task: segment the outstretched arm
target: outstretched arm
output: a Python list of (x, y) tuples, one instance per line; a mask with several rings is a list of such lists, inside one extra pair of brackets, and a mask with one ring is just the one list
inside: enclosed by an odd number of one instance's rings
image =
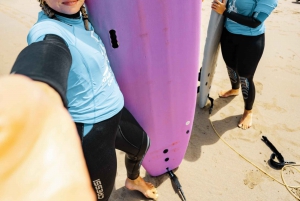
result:
[[(62, 42), (49, 42), (45, 40), (34, 45), (26, 47), (19, 55), (17, 60), (14, 65), (13, 70), (14, 74), (0, 77), (0, 134), (1, 138), (0, 143), (0, 200), (23, 200), (64, 201), (68, 200), (81, 201), (83, 200), (90, 201), (96, 200), (95, 194), (92, 188), (84, 158), (80, 142), (74, 122), (64, 106), (62, 101), (65, 97), (64, 93), (66, 85), (66, 76), (70, 66), (70, 56), (66, 45)], [(54, 67), (50, 66), (48, 62), (51, 57)], [(48, 69), (51, 67), (55, 70)]]

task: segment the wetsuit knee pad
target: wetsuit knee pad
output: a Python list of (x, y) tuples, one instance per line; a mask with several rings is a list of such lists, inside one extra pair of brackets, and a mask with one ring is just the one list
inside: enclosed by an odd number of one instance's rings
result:
[(72, 57), (69, 49), (64, 40), (60, 37), (56, 35), (51, 34), (45, 36), (44, 40), (39, 42), (33, 43), (22, 50), (18, 56), (11, 70), (11, 74), (21, 74), (26, 76), (36, 81), (40, 81), (45, 83), (49, 85), (57, 91), (61, 97), (65, 107), (67, 107), (67, 100), (66, 96), (68, 75), (71, 67), (72, 61)]
[(248, 110), (252, 110), (252, 107), (254, 102), (255, 96), (255, 86), (253, 82), (252, 78), (240, 77), (241, 82), (242, 92), (245, 104), (245, 109)]
[(244, 77), (240, 77), (241, 81), (242, 92), (244, 99), (248, 99), (249, 92), (249, 88), (250, 88), (248, 79)]
[(227, 65), (227, 70), (230, 80), (232, 87), (232, 89), (239, 89), (240, 85), (240, 81), (239, 76), (235, 70), (228, 66)]

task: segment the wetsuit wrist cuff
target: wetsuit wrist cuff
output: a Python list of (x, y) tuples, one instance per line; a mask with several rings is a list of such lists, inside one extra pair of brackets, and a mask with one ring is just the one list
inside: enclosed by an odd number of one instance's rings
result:
[(226, 9), (223, 13), (223, 16), (228, 17), (229, 13)]

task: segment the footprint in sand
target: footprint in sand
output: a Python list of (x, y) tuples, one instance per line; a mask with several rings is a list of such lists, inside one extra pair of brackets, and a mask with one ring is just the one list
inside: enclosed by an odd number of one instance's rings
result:
[(255, 171), (252, 170), (252, 171), (247, 174), (246, 173), (246, 178), (244, 180), (244, 184), (248, 186), (251, 190), (252, 189), (257, 185), (263, 181), (263, 178), (264, 174), (257, 170)]
[(277, 105), (277, 101), (274, 97), (273, 99), (273, 103), (263, 103), (262, 105), (265, 109), (269, 110), (273, 110), (277, 112), (286, 112), (286, 110), (282, 108)]
[(261, 95), (262, 95), (263, 85), (263, 84), (259, 82), (255, 82), (255, 87), (256, 93), (257, 93)]
[(300, 74), (300, 70), (296, 67), (291, 65), (287, 65), (283, 68), (281, 69), (283, 69), (287, 72), (288, 72), (295, 75), (299, 75)]
[(279, 13), (283, 12), (279, 10), (275, 10), (275, 11), (272, 12), (274, 13)]

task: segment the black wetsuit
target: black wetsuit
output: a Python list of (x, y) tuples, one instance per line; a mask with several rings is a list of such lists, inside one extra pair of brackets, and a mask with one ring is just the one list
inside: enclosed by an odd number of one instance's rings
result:
[(255, 86), (253, 80), (254, 75), (261, 57), (263, 53), (265, 43), (265, 39), (264, 34), (256, 36), (248, 36), (233, 34), (229, 32), (224, 27), (221, 39), (221, 49), (224, 60), (226, 64), (232, 87), (232, 89), (239, 89), (242, 85), (242, 92), (245, 104), (245, 110), (251, 110), (254, 102), (255, 96)]
[[(221, 38), (221, 49), (223, 58), (227, 66), (228, 74), (230, 78), (232, 89), (239, 89), (241, 85), (246, 110), (251, 110), (255, 99), (255, 86), (253, 80), (254, 75), (264, 50), (265, 42), (265, 33), (257, 36), (249, 36), (230, 33), (224, 26)], [(245, 16), (232, 12), (224, 12), (224, 16), (238, 23), (249, 27), (254, 28), (258, 26), (262, 23), (253, 16)], [(262, 16), (263, 19), (266, 16)], [(264, 15), (263, 13), (260, 15)]]
[(132, 180), (136, 179), (139, 175), (140, 166), (143, 158), (149, 147), (150, 143), (149, 139), (146, 133), (127, 109), (123, 107), (123, 110), (111, 118), (93, 125), (92, 129), (83, 137), (83, 123), (76, 123), (77, 129), (82, 141), (83, 150), (86, 161), (92, 182), (98, 198), (100, 200), (107, 200), (113, 188), (116, 174), (117, 163), (116, 159), (115, 148), (125, 152), (125, 164), (127, 172), (127, 177)]

